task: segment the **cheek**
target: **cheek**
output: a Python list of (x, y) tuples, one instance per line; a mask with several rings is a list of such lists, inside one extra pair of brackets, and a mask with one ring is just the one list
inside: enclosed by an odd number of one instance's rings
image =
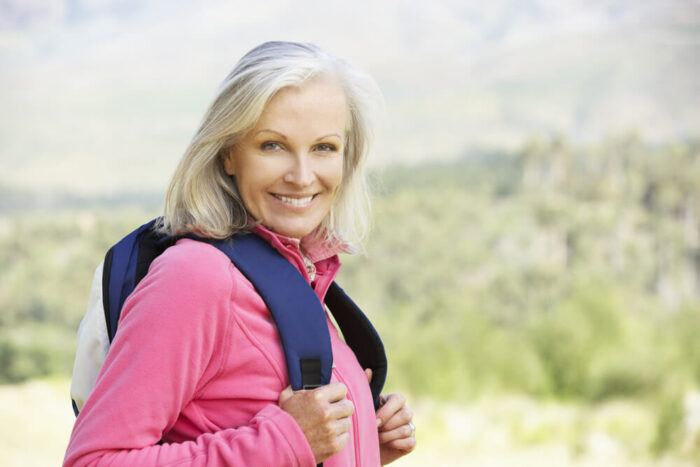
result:
[(266, 185), (269, 184), (269, 174), (274, 172), (254, 157), (248, 157), (246, 158), (241, 158), (235, 168), (236, 172), (234, 176), (238, 184), (240, 194), (249, 199), (254, 199), (260, 196), (260, 192), (265, 190)]
[(244, 202), (252, 204), (260, 203), (264, 196), (267, 191), (264, 184), (261, 180), (254, 178), (245, 180), (244, 188), (241, 190), (241, 194), (244, 198)]
[(244, 172), (240, 172), (233, 177), (238, 187), (238, 192), (245, 207), (256, 219), (260, 215), (259, 208), (262, 201), (263, 189), (256, 177), (250, 177), (248, 173)]
[(333, 186), (333, 190), (336, 194), (343, 180), (344, 174), (344, 162), (341, 158), (329, 171), (328, 175), (329, 185)]

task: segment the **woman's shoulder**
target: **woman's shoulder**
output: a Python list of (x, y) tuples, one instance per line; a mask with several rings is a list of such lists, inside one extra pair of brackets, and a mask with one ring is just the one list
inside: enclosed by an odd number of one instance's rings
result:
[(203, 241), (199, 241), (187, 238), (181, 238), (174, 245), (166, 249), (157, 259), (172, 262), (190, 261), (195, 258), (201, 262), (207, 262), (209, 265), (219, 263), (225, 265), (228, 259), (222, 252), (212, 245)]
[(188, 239), (181, 239), (174, 245), (166, 249), (163, 254), (156, 258), (150, 266), (148, 276), (157, 276), (168, 281), (188, 285), (190, 289), (195, 288), (209, 290), (213, 287), (230, 285), (232, 264), (228, 257), (216, 248), (204, 242)]
[[(166, 321), (176, 321), (182, 323), (188, 323), (194, 328), (200, 327), (202, 319), (210, 320), (217, 316), (227, 320), (229, 302), (237, 288), (232, 279), (232, 264), (228, 258), (214, 247), (205, 243), (187, 239), (183, 239), (167, 249), (151, 263), (148, 272), (125, 302), (121, 317), (122, 321), (136, 309), (146, 308), (151, 311), (145, 314), (157, 322)], [(197, 313), (192, 310), (209, 310), (209, 313)]]

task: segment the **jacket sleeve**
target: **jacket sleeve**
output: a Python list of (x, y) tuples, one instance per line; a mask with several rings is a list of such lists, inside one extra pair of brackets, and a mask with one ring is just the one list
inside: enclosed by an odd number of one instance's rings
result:
[[(101, 465), (188, 465), (199, 466), (222, 465), (315, 465), (313, 454), (301, 430), (293, 418), (276, 405), (269, 405), (256, 414), (248, 425), (200, 435), (195, 440), (169, 444), (157, 444), (176, 422), (181, 411), (197, 395), (197, 391), (218, 375), (230, 344), (232, 321), (231, 300), (235, 293), (230, 261), (208, 245), (199, 244), (188, 248), (172, 247), (152, 263), (150, 271), (124, 305), (118, 331), (91, 394), (76, 421), (64, 461), (66, 466)], [(199, 254), (195, 260), (191, 255), (193, 250)]]

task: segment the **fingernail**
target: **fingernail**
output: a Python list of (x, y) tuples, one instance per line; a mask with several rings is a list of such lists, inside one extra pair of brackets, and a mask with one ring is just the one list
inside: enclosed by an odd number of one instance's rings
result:
[(377, 418), (376, 420), (377, 424), (377, 427), (381, 426), (382, 423), (382, 419), (381, 418)]

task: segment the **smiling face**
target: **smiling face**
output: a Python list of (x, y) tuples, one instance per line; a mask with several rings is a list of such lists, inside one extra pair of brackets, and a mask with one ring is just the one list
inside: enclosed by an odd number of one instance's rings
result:
[(268, 101), (257, 124), (235, 145), (224, 159), (225, 172), (234, 177), (242, 200), (249, 213), (266, 227), (279, 234), (299, 239), (316, 229), (329, 212), (337, 194), (342, 180), (348, 107), (344, 92), (338, 83), (327, 78), (314, 78), (300, 86), (283, 88)]

